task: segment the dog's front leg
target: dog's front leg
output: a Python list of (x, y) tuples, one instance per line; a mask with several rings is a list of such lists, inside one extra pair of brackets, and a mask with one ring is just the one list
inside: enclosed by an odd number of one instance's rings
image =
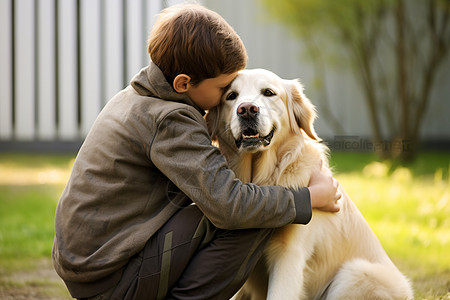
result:
[(274, 234), (266, 250), (267, 265), (269, 276), (267, 299), (274, 300), (294, 300), (305, 299), (306, 295), (304, 289), (304, 279), (303, 275), (307, 260), (312, 252), (312, 244), (307, 241), (308, 235), (303, 226), (299, 225), (288, 225), (277, 230)]
[(273, 262), (273, 265), (269, 267), (269, 279), (267, 299), (272, 300), (294, 300), (305, 299), (303, 279), (303, 272), (306, 262), (301, 256), (301, 252), (297, 251), (293, 251), (296, 249), (288, 249), (284, 252)]

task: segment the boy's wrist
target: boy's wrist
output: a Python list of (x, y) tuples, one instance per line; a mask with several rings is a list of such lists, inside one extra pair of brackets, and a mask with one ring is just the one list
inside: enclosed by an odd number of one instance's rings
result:
[(305, 187), (298, 189), (291, 189), (294, 196), (294, 200), (296, 212), (296, 216), (292, 224), (307, 224), (311, 220), (312, 216), (311, 197), (309, 188)]
[(314, 187), (310, 186), (309, 188), (308, 186), (309, 193), (310, 191), (310, 195), (311, 207), (313, 208), (317, 208), (321, 206), (319, 204), (318, 206), (317, 199), (317, 195)]

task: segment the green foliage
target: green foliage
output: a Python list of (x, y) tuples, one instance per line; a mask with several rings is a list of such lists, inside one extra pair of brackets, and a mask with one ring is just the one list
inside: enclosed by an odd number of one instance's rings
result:
[(276, 18), (289, 25), (296, 32), (302, 36), (315, 34), (318, 33), (325, 34), (329, 37), (335, 36), (338, 31), (355, 32), (362, 28), (355, 27), (361, 22), (361, 17), (377, 13), (380, 9), (384, 9), (387, 5), (392, 5), (392, 0), (341, 0), (337, 1), (323, 0), (280, 0), (276, 1), (266, 0), (260, 0)]
[[(276, 1), (260, 0), (271, 14), (289, 27), (302, 41), (316, 71), (316, 83), (325, 80), (327, 65), (323, 60), (327, 56), (333, 57), (335, 61), (342, 61), (341, 66), (350, 66), (362, 92), (368, 109), (373, 141), (377, 143), (386, 140), (391, 142), (408, 141), (409, 151), (398, 152), (391, 150), (380, 149), (380, 157), (396, 159), (402, 161), (412, 161), (417, 153), (421, 139), (420, 131), (430, 103), (438, 72), (446, 63), (450, 49), (450, 0), (424, 0), (418, 1), (396, 0), (282, 0)], [(333, 116), (328, 110), (323, 110), (333, 117), (327, 119), (333, 121), (330, 126), (340, 128), (336, 125), (338, 118)], [(322, 93), (322, 102), (328, 102), (326, 93)]]

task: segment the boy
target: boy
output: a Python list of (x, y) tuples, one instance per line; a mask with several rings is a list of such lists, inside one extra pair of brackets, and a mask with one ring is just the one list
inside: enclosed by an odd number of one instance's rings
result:
[(225, 159), (211, 143), (203, 116), (204, 111), (218, 104), (223, 91), (246, 65), (247, 55), (241, 40), (229, 25), (217, 14), (199, 5), (185, 5), (168, 8), (162, 12), (150, 36), (148, 49), (152, 62), (133, 78), (130, 85), (111, 99), (99, 115), (78, 154), (70, 178), (58, 204), (55, 217), (55, 240), (53, 250), (53, 258), (55, 269), (65, 282), (72, 296), (81, 299), (229, 299), (245, 281), (261, 254), (273, 228), (292, 223), (309, 223), (312, 206), (328, 211), (337, 211), (337, 181), (321, 172), (314, 174), (309, 187), (295, 192), (281, 187), (259, 187), (252, 184), (242, 184), (227, 167)]

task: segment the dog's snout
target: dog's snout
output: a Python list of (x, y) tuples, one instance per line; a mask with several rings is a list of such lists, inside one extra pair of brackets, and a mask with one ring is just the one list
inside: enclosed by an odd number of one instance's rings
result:
[(248, 118), (252, 118), (256, 117), (259, 113), (259, 107), (256, 105), (252, 103), (248, 102), (244, 102), (239, 105), (237, 109), (237, 115), (241, 117)]

